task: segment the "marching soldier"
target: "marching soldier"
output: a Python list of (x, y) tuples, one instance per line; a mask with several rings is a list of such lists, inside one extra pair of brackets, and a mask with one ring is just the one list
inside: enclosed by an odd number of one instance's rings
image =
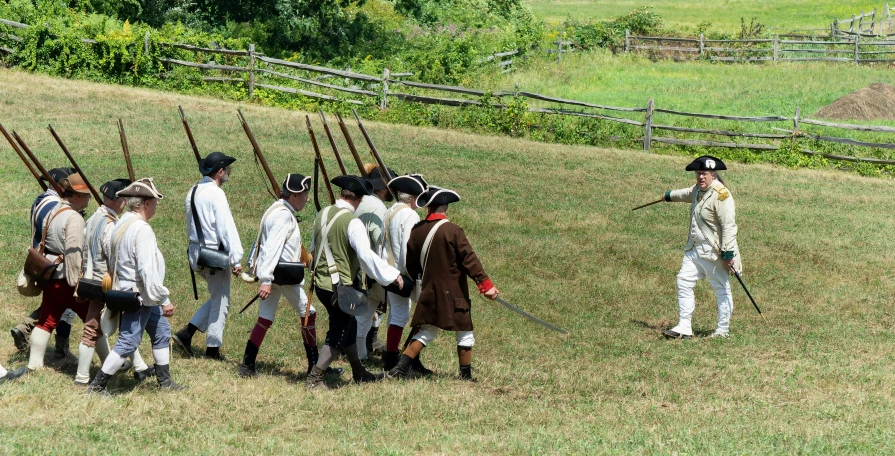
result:
[(360, 360), (356, 343), (357, 327), (355, 316), (364, 313), (367, 301), (364, 293), (358, 289), (364, 285), (359, 278), (360, 270), (382, 286), (394, 284), (399, 289), (405, 285), (398, 270), (390, 266), (371, 250), (369, 238), (362, 222), (354, 215), (364, 196), (373, 193), (369, 182), (357, 176), (347, 175), (337, 177), (330, 182), (342, 189), (336, 204), (323, 209), (315, 220), (312, 245), (314, 256), (314, 265), (311, 269), (315, 287), (314, 292), (328, 313), (330, 326), (318, 361), (308, 376), (306, 386), (310, 388), (325, 388), (323, 378), (331, 361), (341, 352), (346, 354), (351, 365), (353, 378), (356, 383), (380, 381), (382, 376), (373, 374), (366, 370)]
[(717, 172), (728, 168), (720, 159), (706, 155), (696, 159), (684, 169), (695, 172), (696, 186), (666, 192), (663, 199), (667, 202), (683, 202), (690, 203), (689, 233), (681, 268), (677, 276), (679, 323), (672, 329), (663, 331), (665, 337), (675, 339), (690, 339), (693, 334), (691, 320), (695, 308), (694, 287), (699, 279), (706, 278), (715, 291), (718, 309), (718, 325), (711, 337), (728, 337), (733, 304), (730, 283), (730, 270), (742, 271), (742, 266), (737, 241), (734, 199)]
[[(238, 276), (242, 271), (241, 264), (243, 249), (222, 185), (230, 180), (231, 165), (237, 160), (220, 152), (212, 152), (202, 162), (200, 169), (204, 177), (187, 195), (185, 205), (188, 237), (190, 243), (188, 253), (192, 273), (200, 275), (207, 282), (210, 298), (195, 313), (187, 326), (174, 334), (173, 340), (188, 356), (194, 356), (191, 346), (193, 334), (197, 331), (207, 333), (205, 358), (225, 360), (220, 354), (226, 319), (229, 311), (231, 278), (229, 273)], [(200, 263), (200, 246), (213, 250), (221, 250), (229, 256), (229, 265), (225, 270), (219, 270)]]
[[(125, 210), (126, 198), (115, 195), (132, 183), (127, 179), (117, 179), (104, 183), (100, 188), (100, 192), (103, 196), (103, 204), (86, 222), (86, 237), (82, 275), (83, 279), (102, 279), (107, 275), (110, 253), (108, 249), (111, 242), (111, 234), (120, 214)], [(95, 351), (103, 364), (110, 351), (108, 340), (109, 334), (104, 334), (100, 327), (100, 317), (106, 305), (101, 301), (91, 300), (88, 307), (82, 339), (78, 351), (78, 367), (74, 382), (75, 386), (87, 386), (90, 380), (89, 371)], [(141, 381), (153, 373), (141, 357), (139, 351), (133, 353), (134, 375), (136, 380)]]
[[(396, 192), (398, 201), (388, 209), (385, 219), (385, 236), (384, 244), (385, 256), (389, 264), (397, 268), (402, 274), (406, 274), (407, 244), (413, 228), (420, 220), (416, 203), (417, 197), (428, 189), (428, 185), (421, 174), (412, 174), (395, 177), (387, 186)], [(388, 291), (389, 317), (385, 351), (382, 356), (383, 366), (386, 371), (391, 370), (397, 364), (399, 356), (399, 346), (404, 328), (410, 320), (411, 299)], [(424, 368), (418, 357), (414, 359), (413, 369), (425, 375), (431, 374), (431, 370)]]
[(86, 208), (91, 198), (90, 191), (80, 174), (72, 174), (58, 182), (64, 190), (61, 200), (51, 212), (46, 215), (43, 225), (42, 240), (45, 256), (51, 261), (59, 261), (59, 265), (43, 290), (39, 319), (30, 335), (30, 354), (28, 366), (29, 371), (40, 369), (44, 364), (44, 357), (51, 333), (55, 328), (66, 310), (71, 308), (82, 320), (86, 322), (87, 302), (78, 302), (74, 296), (82, 268), (82, 261), (85, 232), (85, 221), (79, 212)]
[[(30, 221), (32, 236), (32, 248), (37, 248), (42, 238), (44, 221), (47, 215), (52, 212), (61, 200), (61, 196), (55, 191), (53, 186), (49, 185), (46, 191), (37, 197), (31, 207), (31, 214)], [(17, 349), (23, 352), (28, 351), (30, 335), (40, 315), (40, 308), (38, 307), (18, 325), (10, 331)], [(74, 312), (67, 309), (58, 323), (56, 329), (56, 358), (65, 358), (69, 353), (69, 340), (71, 329), (71, 323), (75, 316)], [(73, 168), (53, 168), (47, 172), (56, 183), (76, 172)], [(41, 177), (42, 181), (46, 182), (46, 178)]]
[(114, 259), (110, 265), (114, 290), (139, 293), (137, 311), (121, 312), (119, 338), (89, 386), (89, 392), (104, 393), (109, 381), (125, 362), (125, 358), (135, 353), (145, 332), (149, 335), (152, 345), (155, 373), (160, 388), (178, 390), (184, 388), (171, 380), (169, 367), (170, 355), (169, 342), (171, 338), (170, 327), (167, 318), (174, 314), (174, 307), (169, 298), (169, 291), (163, 284), (165, 276), (165, 261), (159, 249), (154, 231), (148, 222), (155, 214), (163, 195), (159, 193), (151, 177), (136, 181), (117, 193), (118, 197), (127, 197), (128, 212), (122, 216), (113, 229), (109, 249)]
[(476, 282), (479, 292), (490, 299), (495, 299), (500, 293), (487, 275), (461, 228), (449, 221), (446, 214), (449, 204), (460, 201), (459, 195), (454, 191), (430, 186), (417, 200), (417, 205), (428, 209), (428, 216), (413, 228), (407, 245), (406, 268), (411, 277), (419, 277), (421, 282), (419, 297), (411, 325), (420, 329), (395, 366), (386, 374), (390, 378), (405, 378), (413, 361), (425, 347), (435, 340), (440, 329), (456, 332), (460, 378), (472, 381), (471, 363), (474, 338), (467, 278), (471, 278)]
[[(387, 211), (384, 202), (392, 200), (391, 194), (382, 176), (379, 172), (379, 168), (372, 164), (366, 164), (365, 167), (368, 171), (365, 177), (372, 187), (373, 193), (363, 197), (360, 204), (354, 214), (365, 226), (369, 239), (371, 248), (377, 255), (381, 256), (384, 236), (384, 222)], [(362, 361), (368, 358), (368, 349), (372, 350), (372, 343), (377, 337), (378, 328), (373, 326), (374, 316), (379, 306), (385, 299), (385, 291), (379, 284), (373, 283), (367, 291), (368, 305), (366, 314), (357, 316), (357, 332), (356, 343), (359, 356)], [(386, 168), (390, 178), (396, 177), (394, 171)]]
[[(283, 182), (279, 199), (268, 208), (261, 220), (259, 234), (250, 257), (249, 263), (254, 275), (260, 282), (259, 296), (261, 300), (259, 307), (259, 316), (247, 343), (242, 363), (239, 367), (239, 375), (243, 377), (251, 377), (256, 375), (255, 362), (260, 347), (275, 318), (280, 298), (284, 295), (303, 321), (304, 320), (308, 299), (303, 289), (303, 280), (292, 279), (285, 265), (299, 263), (301, 251), (301, 235), (298, 223), (293, 213), (302, 211), (308, 201), (312, 178), (297, 174), (289, 174)], [(305, 348), (309, 373), (319, 358), (316, 333), (316, 311), (312, 305), (306, 326), (302, 326), (301, 333)], [(284, 272), (280, 278), (276, 272), (278, 268)]]

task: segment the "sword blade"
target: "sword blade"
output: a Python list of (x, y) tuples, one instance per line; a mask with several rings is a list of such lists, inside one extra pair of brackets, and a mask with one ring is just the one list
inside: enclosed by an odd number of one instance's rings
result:
[(256, 301), (260, 298), (260, 294), (256, 294), (239, 312), (239, 314), (241, 314)]
[(559, 332), (563, 334), (568, 334), (567, 330), (560, 328), (544, 321), (532, 315), (513, 305), (498, 296), (495, 300), (501, 304), (508, 309), (524, 317), (529, 320), (555, 331)]

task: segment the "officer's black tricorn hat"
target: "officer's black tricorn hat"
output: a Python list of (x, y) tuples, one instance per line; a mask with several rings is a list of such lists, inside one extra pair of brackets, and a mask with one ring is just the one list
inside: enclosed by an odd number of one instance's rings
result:
[[(378, 191), (387, 188), (387, 183), (383, 178), (379, 167), (375, 167), (365, 178), (370, 182), (374, 191)], [(396, 172), (388, 168), (386, 168), (388, 175), (388, 180), (393, 179), (398, 176)]]
[(432, 186), (430, 186), (426, 191), (418, 196), (417, 201), (417, 207), (436, 207), (461, 201), (459, 194), (451, 190)]
[(709, 155), (705, 155), (697, 158), (684, 169), (687, 171), (719, 171), (726, 170), (727, 168), (723, 161), (718, 158)]
[(301, 193), (310, 190), (312, 181), (311, 177), (308, 177), (297, 173), (287, 175), (283, 182), (282, 189), (286, 190), (292, 193)]
[(396, 177), (389, 182), (388, 187), (396, 191), (413, 195), (419, 195), (425, 192), (429, 187), (428, 183), (426, 182), (421, 174), (409, 174)]
[(373, 189), (371, 184), (367, 180), (355, 175), (342, 175), (344, 176), (339, 176), (331, 180), (331, 183), (344, 190), (348, 190), (358, 196), (364, 196), (373, 194)]
[(210, 176), (214, 174), (219, 170), (228, 166), (236, 161), (236, 158), (228, 156), (221, 152), (212, 152), (200, 162), (200, 171), (203, 176)]

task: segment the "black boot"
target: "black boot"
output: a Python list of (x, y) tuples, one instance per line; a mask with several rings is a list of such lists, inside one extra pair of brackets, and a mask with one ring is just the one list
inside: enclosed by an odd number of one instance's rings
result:
[(18, 351), (27, 353), (29, 348), (29, 334), (25, 334), (19, 326), (16, 327), (10, 330), (15, 346)]
[(320, 368), (315, 365), (312, 368), (307, 377), (305, 386), (309, 389), (328, 389), (328, 388), (323, 381), (323, 379), (326, 373), (326, 370)]
[(405, 354), (402, 354), (396, 365), (390, 370), (386, 374), (386, 378), (393, 379), (399, 379), (406, 378), (411, 367), (412, 363), (414, 359), (409, 356)]
[(172, 335), (172, 339), (175, 343), (184, 353), (190, 357), (194, 357), (195, 356), (191, 346), (191, 341), (193, 332), (190, 330), (189, 326), (183, 328)]
[(399, 352), (389, 352), (387, 351), (382, 354), (383, 369), (387, 372), (394, 368), (397, 365), (399, 357)]
[(0, 384), (5, 382), (14, 380), (24, 375), (27, 371), (26, 367), (21, 367), (13, 371), (8, 371), (4, 377), (0, 377)]
[(169, 364), (164, 365), (160, 365), (156, 364), (155, 369), (156, 376), (160, 389), (179, 390), (187, 389), (186, 388), (173, 382), (170, 377)]
[(110, 380), (113, 376), (105, 373), (100, 369), (90, 384), (88, 385), (87, 390), (88, 392), (103, 395), (108, 395), (107, 389), (107, 385)]
[(134, 371), (133, 374), (134, 379), (139, 383), (143, 382), (147, 378), (156, 375), (154, 366), (148, 368), (141, 371)]
[(55, 357), (58, 359), (72, 359), (76, 357), (70, 352), (70, 344), (69, 337), (65, 335), (61, 335), (57, 332), (55, 339)]
[(427, 368), (422, 364), (420, 360), (418, 355), (417, 358), (413, 359), (411, 366), (414, 372), (421, 376), (428, 377), (433, 376), (433, 371)]
[(459, 379), (473, 382), (477, 381), (472, 377), (471, 370), (471, 365), (460, 365), (459, 369), (460, 373)]
[(319, 351), (317, 346), (304, 345), (305, 350), (308, 363), (306, 374), (309, 375), (319, 359)]
[(239, 376), (245, 378), (257, 376), (255, 365), (256, 359), (259, 349), (250, 339), (247, 343), (242, 364), (239, 365), (238, 372)]
[(227, 358), (220, 354), (220, 347), (207, 347), (204, 357), (208, 359), (225, 362), (229, 362)]

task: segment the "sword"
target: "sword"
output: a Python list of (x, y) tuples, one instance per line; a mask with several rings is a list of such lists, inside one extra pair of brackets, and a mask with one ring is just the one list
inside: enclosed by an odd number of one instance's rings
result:
[(257, 300), (260, 298), (260, 294), (256, 294), (254, 298), (253, 298), (240, 310), (239, 314), (241, 314), (250, 306)]
[(508, 309), (524, 317), (529, 320), (555, 331), (559, 332), (563, 334), (568, 334), (567, 330), (560, 328), (544, 321), (534, 316), (511, 304), (498, 296), (494, 299)]
[(749, 298), (751, 302), (765, 323), (769, 326), (769, 325), (762, 313), (761, 309), (759, 307), (746, 286), (741, 277), (740, 273), (735, 270), (733, 270), (735, 276), (739, 282)]
[(655, 204), (660, 203), (665, 201), (664, 198), (659, 200), (658, 200), (633, 208), (632, 211), (636, 211), (636, 210)]

